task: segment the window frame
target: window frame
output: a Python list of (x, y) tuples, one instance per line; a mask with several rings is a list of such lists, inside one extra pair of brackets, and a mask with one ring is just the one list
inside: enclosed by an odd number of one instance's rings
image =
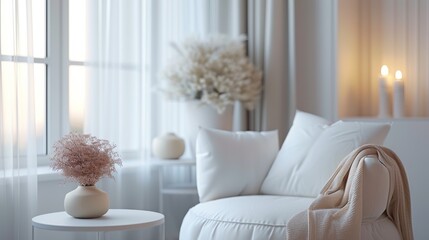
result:
[(46, 0), (46, 17), (47, 31), (46, 41), (47, 59), (46, 110), (47, 110), (46, 123), (47, 138), (46, 143), (47, 147), (46, 154), (37, 156), (38, 166), (47, 166), (49, 163), (49, 157), (52, 152), (52, 146), (64, 133), (68, 132), (68, 84), (68, 72), (64, 65), (67, 65), (68, 55), (68, 51), (63, 51), (68, 48), (68, 0), (57, 1), (55, 0)]

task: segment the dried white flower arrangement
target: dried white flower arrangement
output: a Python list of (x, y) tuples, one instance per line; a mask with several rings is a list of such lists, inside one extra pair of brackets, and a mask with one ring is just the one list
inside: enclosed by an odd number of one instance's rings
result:
[(174, 43), (173, 46), (177, 51), (177, 58), (165, 69), (164, 74), (166, 80), (166, 88), (163, 89), (171, 99), (199, 100), (203, 103), (213, 106), (221, 113), (225, 110), (226, 106), (232, 104), (236, 101), (242, 102), (247, 109), (253, 109), (255, 101), (260, 95), (262, 73), (256, 69), (246, 56), (244, 43), (245, 37), (233, 38), (222, 35), (218, 35), (209, 37), (203, 40), (194, 38), (186, 41), (179, 45)]

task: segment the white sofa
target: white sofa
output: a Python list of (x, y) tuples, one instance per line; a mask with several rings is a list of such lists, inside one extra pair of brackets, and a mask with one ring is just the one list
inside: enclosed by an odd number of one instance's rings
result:
[[(279, 152), (276, 132), (245, 132), (233, 133), (207, 129), (201, 129), (197, 141), (197, 185), (200, 199), (200, 203), (188, 211), (182, 223), (180, 234), (181, 240), (250, 239), (285, 239), (287, 221), (296, 214), (308, 208), (343, 157), (359, 146), (365, 144), (382, 144), (390, 128), (390, 124), (382, 123), (338, 122), (331, 125), (328, 121), (313, 115), (297, 111), (293, 125)], [(361, 239), (401, 239), (396, 227), (384, 214), (388, 199), (389, 174), (386, 168), (373, 156), (367, 156), (364, 161), (364, 176), (363, 205), (361, 229)]]

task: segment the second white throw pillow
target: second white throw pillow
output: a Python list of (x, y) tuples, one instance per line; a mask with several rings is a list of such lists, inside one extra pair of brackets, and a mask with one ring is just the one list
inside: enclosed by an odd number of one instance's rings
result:
[[(316, 197), (329, 178), (335, 170), (340, 161), (352, 151), (358, 147), (365, 144), (375, 144), (382, 145), (390, 129), (390, 123), (349, 122), (339, 121), (331, 125), (327, 125), (328, 121), (316, 116), (298, 111), (296, 115), (291, 129), (261, 188), (261, 193), (266, 194), (284, 195)], [(309, 122), (310, 115), (312, 120)]]

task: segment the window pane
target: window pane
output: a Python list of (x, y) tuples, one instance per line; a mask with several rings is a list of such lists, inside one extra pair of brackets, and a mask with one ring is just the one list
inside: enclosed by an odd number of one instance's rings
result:
[[(3, 98), (1, 103), (3, 108), (4, 114), (3, 118), (5, 126), (5, 131), (8, 131), (7, 136), (19, 146), (21, 150), (25, 150), (27, 145), (27, 141), (32, 142), (28, 137), (33, 135), (28, 132), (33, 130), (29, 126), (29, 120), (33, 119), (31, 115), (34, 109), (34, 119), (35, 123), (34, 127), (37, 143), (37, 154), (46, 154), (46, 66), (43, 64), (33, 64), (6, 62), (1, 63), (2, 69), (1, 73), (2, 89), (2, 96)], [(34, 89), (31, 84), (34, 79)], [(32, 99), (30, 94), (34, 94), (34, 99)], [(21, 142), (15, 142), (17, 138)]]
[[(27, 1), (1, 0), (0, 4), (1, 11), (0, 15), (1, 27), (1, 55), (7, 55), (32, 56), (44, 58), (46, 54), (46, 4), (45, 0), (33, 0), (31, 5), (32, 9), (32, 15), (28, 14), (27, 9)], [(28, 21), (28, 17), (32, 16), (31, 21)], [(27, 35), (32, 31), (33, 35)], [(28, 22), (33, 23), (28, 26)]]
[(33, 38), (34, 44), (34, 57), (43, 58), (47, 57), (46, 56), (46, 0), (34, 0), (32, 1), (33, 15), (33, 32), (34, 40)]
[(19, 35), (15, 37), (15, 40), (17, 52), (13, 55), (28, 56), (28, 53), (29, 55), (27, 42), (31, 44), (33, 40), (28, 37), (30, 37), (28, 34), (30, 29), (28, 29), (27, 21), (27, 17), (30, 17), (27, 13), (26, 1), (14, 1), (18, 3), (17, 5), (15, 3), (15, 8), (17, 7), (18, 11), (17, 10), (18, 16), (14, 15), (15, 32)]
[(1, 13), (0, 11), (1, 33), (1, 54), (4, 55), (13, 55), (14, 53), (14, 26), (13, 1), (11, 0), (2, 0), (0, 1), (0, 5)]
[(87, 67), (81, 66), (70, 66), (69, 69), (69, 114), (70, 130), (81, 133), (83, 132), (85, 111), (86, 95), (86, 83), (88, 78), (88, 74)]
[[(87, 9), (88, 1), (84, 0), (74, 0), (69, 2), (69, 59), (75, 61), (82, 61), (87, 60), (87, 22), (88, 24), (87, 15)], [(97, 33), (95, 32), (92, 34), (96, 35)]]
[[(117, 148), (122, 151), (138, 151), (140, 144), (140, 131), (141, 127), (140, 108), (141, 107), (140, 100), (141, 96), (139, 72), (135, 70), (106, 69), (106, 77), (101, 79), (98, 78), (99, 69), (95, 67), (79, 66), (69, 66), (69, 113), (70, 127), (72, 131), (83, 132), (86, 128), (85, 123), (85, 117), (93, 117), (101, 121), (99, 127), (105, 123), (110, 123), (106, 125), (107, 127), (112, 122), (117, 121), (118, 125), (113, 131), (118, 131), (118, 135), (120, 143)], [(104, 90), (91, 96), (90, 89), (98, 91)], [(85, 114), (94, 114), (87, 116)]]
[(94, 62), (101, 61), (121, 65), (137, 66), (139, 60), (141, 40), (140, 39), (141, 29), (139, 29), (140, 21), (139, 8), (141, 4), (138, 0), (109, 1), (110, 10), (106, 8), (106, 4), (100, 4), (101, 1), (74, 0), (69, 2), (69, 59), (72, 61), (87, 61)]

